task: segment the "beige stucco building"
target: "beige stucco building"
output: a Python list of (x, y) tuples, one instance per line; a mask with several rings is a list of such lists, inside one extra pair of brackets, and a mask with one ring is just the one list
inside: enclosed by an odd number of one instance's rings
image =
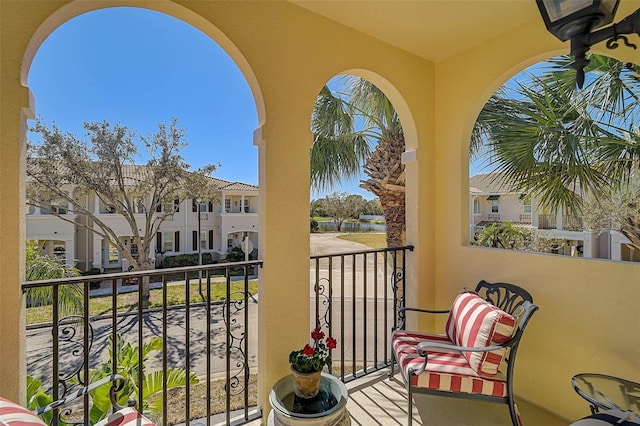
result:
[[(196, 253), (208, 253), (214, 261), (222, 258), (231, 247), (240, 247), (247, 236), (251, 242), (252, 256), (256, 257), (259, 238), (258, 223), (258, 187), (240, 182), (231, 182), (215, 178), (213, 182), (213, 201), (202, 201), (199, 214), (196, 200), (188, 199), (178, 200), (156, 214), (165, 216), (151, 244), (155, 254), (150, 261), (159, 265), (162, 257)], [(52, 203), (51, 209), (29, 205), (26, 220), (26, 241), (38, 241), (41, 255), (55, 256), (69, 265), (75, 266), (82, 272), (93, 270), (104, 271), (128, 271), (129, 263), (108, 240), (86, 228), (100, 229), (84, 215), (75, 213), (72, 205), (61, 201)], [(97, 218), (114, 231), (124, 246), (131, 247), (134, 243), (130, 226), (124, 216), (116, 214), (95, 195), (67, 188), (68, 193), (73, 194)], [(134, 213), (139, 229), (145, 229), (146, 209), (144, 204), (149, 205), (149, 200), (138, 199)], [(64, 219), (51, 214), (52, 209), (63, 215)]]
[[(288, 371), (287, 354), (308, 337), (309, 309), (309, 280), (309, 230), (308, 226), (310, 117), (316, 95), (330, 78), (341, 73), (357, 74), (372, 81), (391, 99), (400, 116), (406, 137), (407, 242), (416, 247), (408, 259), (407, 294), (411, 304), (427, 307), (447, 307), (461, 287), (472, 287), (480, 280), (515, 282), (531, 291), (540, 309), (520, 347), (515, 393), (563, 418), (576, 419), (584, 414), (584, 403), (575, 395), (569, 379), (578, 372), (596, 371), (640, 381), (640, 264), (627, 262), (614, 262), (471, 247), (469, 243), (469, 139), (477, 114), (492, 93), (510, 77), (533, 63), (569, 51), (568, 43), (561, 43), (546, 31), (534, 1), (446, 1), (326, 2), (322, 1), (50, 0), (0, 0), (0, 176), (0, 276), (0, 395), (18, 400), (24, 397), (24, 301), (20, 286), (24, 276), (25, 211), (15, 206), (25, 206), (25, 127), (38, 106), (26, 83), (34, 53), (53, 30), (75, 16), (105, 7), (124, 6), (142, 7), (166, 13), (193, 25), (221, 45), (240, 67), (253, 93), (259, 122), (253, 137), (259, 150), (260, 224), (260, 256), (265, 262), (260, 274), (259, 376), (260, 404), (268, 413), (267, 390)], [(592, 49), (626, 61), (638, 61), (638, 52), (624, 47), (607, 53), (602, 44)], [(617, 14), (620, 19), (639, 7), (639, 0), (622, 0)], [(433, 330), (442, 324), (413, 322), (410, 327)]]

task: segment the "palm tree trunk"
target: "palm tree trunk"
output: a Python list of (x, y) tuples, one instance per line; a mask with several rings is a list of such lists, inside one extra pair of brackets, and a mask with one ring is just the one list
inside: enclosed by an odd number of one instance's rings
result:
[(386, 222), (386, 238), (388, 247), (396, 247), (405, 245), (406, 237), (405, 212), (405, 169), (401, 159), (405, 144), (402, 129), (397, 130), (386, 130), (381, 137), (375, 150), (365, 164), (364, 171), (369, 179), (360, 183), (361, 187), (371, 192), (379, 198)]
[(405, 195), (404, 191), (391, 192), (390, 191), (379, 196), (386, 224), (386, 237), (387, 247), (397, 247), (405, 245), (406, 237), (405, 210)]

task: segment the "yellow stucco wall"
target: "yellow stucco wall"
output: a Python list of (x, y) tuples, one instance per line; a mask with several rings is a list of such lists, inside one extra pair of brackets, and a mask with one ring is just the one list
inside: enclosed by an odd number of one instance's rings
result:
[[(584, 414), (584, 404), (573, 394), (569, 378), (578, 371), (598, 371), (640, 380), (640, 323), (637, 306), (640, 294), (640, 270), (638, 266), (540, 255), (532, 255), (468, 247), (468, 138), (476, 114), (494, 89), (515, 72), (540, 59), (568, 48), (549, 37), (538, 22), (515, 29), (500, 38), (435, 64), (318, 16), (287, 2), (139, 1), (0, 1), (1, 80), (0, 163), (0, 233), (2, 240), (0, 295), (0, 396), (20, 398), (22, 329), (15, 319), (21, 317), (19, 285), (24, 244), (24, 215), (14, 206), (21, 205), (21, 109), (29, 105), (28, 90), (23, 86), (31, 57), (44, 37), (67, 19), (95, 8), (116, 5), (143, 6), (180, 18), (208, 34), (232, 56), (245, 75), (254, 93), (260, 124), (254, 135), (259, 152), (261, 254), (266, 264), (261, 272), (259, 376), (260, 403), (268, 413), (268, 389), (288, 371), (287, 353), (308, 340), (309, 242), (308, 227), (310, 123), (312, 103), (323, 84), (335, 74), (348, 71), (363, 75), (384, 89), (399, 111), (405, 129), (408, 151), (415, 151), (415, 161), (407, 163), (407, 241), (417, 247), (409, 259), (408, 296), (422, 306), (447, 306), (460, 287), (473, 285), (481, 278), (514, 282), (529, 288), (540, 307), (522, 344), (517, 368), (516, 392), (531, 401), (570, 419)], [(434, 328), (434, 324), (420, 323), (421, 328)]]
[[(435, 187), (436, 213), (436, 306), (446, 306), (462, 286), (473, 287), (480, 277), (489, 281), (505, 281), (521, 285), (530, 291), (540, 308), (531, 321), (518, 354), (515, 391), (526, 399), (568, 419), (579, 419), (584, 413), (584, 401), (577, 396), (570, 385), (571, 376), (580, 372), (598, 372), (640, 381), (640, 311), (637, 306), (640, 296), (640, 265), (537, 254), (530, 254), (467, 246), (469, 238), (468, 215), (469, 208), (468, 185), (468, 143), (472, 126), (479, 110), (496, 88), (515, 73), (538, 61), (567, 51), (569, 46), (560, 43), (548, 34), (540, 34), (537, 22), (517, 28), (507, 37), (497, 39), (438, 64), (436, 68), (436, 183)], [(615, 56), (622, 60), (638, 62), (640, 55), (629, 49), (611, 52), (595, 49), (600, 53)], [(623, 17), (640, 6), (640, 2), (624, 2), (617, 16)]]
[[(308, 288), (309, 239), (308, 228), (310, 116), (313, 103), (323, 84), (333, 76), (346, 70), (357, 70), (382, 86), (396, 87), (390, 95), (401, 106), (400, 92), (408, 98), (401, 113), (408, 121), (420, 122), (420, 130), (412, 130), (411, 144), (417, 146), (420, 131), (424, 132), (430, 121), (427, 114), (432, 84), (432, 67), (426, 61), (324, 19), (286, 2), (179, 2), (160, 1), (26, 2), (2, 0), (2, 10), (2, 127), (2, 172), (7, 175), (0, 196), (4, 206), (15, 206), (20, 198), (17, 188), (5, 190), (5, 182), (19, 182), (22, 176), (19, 166), (19, 107), (24, 97), (17, 94), (27, 90), (19, 84), (26, 81), (30, 60), (42, 40), (59, 25), (83, 12), (112, 5), (141, 6), (170, 14), (192, 24), (215, 39), (236, 61), (248, 80), (256, 99), (260, 126), (255, 133), (255, 141), (259, 148), (261, 201), (260, 212), (261, 243), (260, 250), (266, 266), (261, 270), (259, 375), (260, 404), (268, 410), (268, 391), (273, 383), (288, 372), (288, 353), (308, 340), (309, 329)], [(11, 228), (13, 232), (3, 232), (3, 247), (12, 253), (0, 262), (5, 273), (0, 288), (3, 300), (11, 301), (10, 308), (2, 310), (2, 334), (0, 340), (0, 394), (16, 399), (21, 397), (18, 369), (23, 363), (18, 357), (24, 348), (18, 337), (23, 331), (9, 320), (19, 314), (19, 284), (21, 277), (16, 255), (24, 246), (24, 238), (16, 224), (23, 224), (23, 218), (17, 211), (5, 209), (1, 226)], [(403, 78), (408, 70), (420, 79), (413, 81)], [(4, 114), (9, 107), (15, 110), (14, 115)], [(412, 174), (419, 173), (414, 164)]]

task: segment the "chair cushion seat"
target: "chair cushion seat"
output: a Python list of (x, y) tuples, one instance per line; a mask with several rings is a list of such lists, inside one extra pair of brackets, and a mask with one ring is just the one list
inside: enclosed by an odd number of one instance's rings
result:
[[(411, 377), (412, 386), (434, 390), (488, 395), (498, 397), (503, 397), (507, 395), (507, 386), (503, 375), (499, 373), (491, 377), (481, 376), (470, 366), (469, 362), (462, 352), (456, 351), (430, 351), (428, 355), (428, 361), (425, 370), (419, 375)], [(409, 369), (416, 370), (422, 366), (425, 358), (417, 354), (416, 347), (419, 343), (428, 341), (453, 344), (446, 335), (439, 335), (400, 330), (394, 333), (392, 341), (394, 352), (405, 381), (409, 378)]]
[(99, 422), (94, 426), (156, 426), (152, 421), (145, 417), (134, 408), (130, 407), (125, 407)]

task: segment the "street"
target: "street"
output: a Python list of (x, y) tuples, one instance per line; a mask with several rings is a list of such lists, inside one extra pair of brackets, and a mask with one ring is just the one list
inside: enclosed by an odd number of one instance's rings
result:
[[(384, 261), (380, 255), (375, 274), (373, 256), (369, 254), (366, 266), (359, 259), (356, 263), (355, 294), (353, 290), (352, 262), (351, 256), (345, 257), (345, 273), (344, 286), (340, 285), (340, 261), (335, 259), (331, 269), (334, 286), (332, 293), (332, 335), (340, 343), (334, 354), (334, 359), (339, 360), (344, 353), (344, 360), (364, 359), (363, 347), (367, 348), (366, 358), (370, 363), (375, 357), (380, 361), (387, 355), (386, 339), (390, 332), (392, 319), (392, 295), (389, 280), (384, 281)], [(206, 308), (204, 304), (190, 306), (188, 342), (184, 307), (173, 307), (167, 310), (165, 319), (162, 310), (154, 310), (145, 314), (143, 318), (143, 342), (154, 336), (163, 336), (163, 323), (166, 323), (166, 338), (167, 363), (169, 367), (186, 368), (187, 345), (189, 349), (189, 367), (199, 378), (207, 375), (207, 323)], [(230, 333), (228, 337), (223, 303), (212, 305), (210, 327), (210, 374), (220, 374), (226, 371), (226, 346), (230, 347), (230, 376), (241, 372), (245, 360), (253, 370), (257, 367), (257, 331), (259, 293), (255, 300), (249, 299), (246, 311), (243, 303), (231, 303), (231, 309)], [(42, 327), (27, 330), (27, 373), (46, 382), (53, 376), (51, 327)], [(81, 366), (83, 354), (83, 325), (79, 323), (65, 330), (61, 327), (60, 333), (65, 339), (59, 339), (60, 376), (65, 377), (73, 373)], [(109, 359), (109, 337), (111, 333), (111, 317), (93, 320), (89, 364), (89, 368), (100, 368), (102, 363)], [(359, 244), (337, 239), (334, 234), (311, 234), (311, 253), (316, 254), (363, 250), (368, 248)], [(118, 332), (134, 346), (138, 346), (138, 317), (134, 313), (118, 318)], [(329, 274), (328, 266), (323, 261), (318, 272), (325, 290), (319, 302), (321, 316), (326, 312), (327, 278)], [(311, 261), (310, 310), (310, 330), (315, 324), (315, 261)], [(145, 365), (147, 373), (162, 368), (162, 351), (158, 350), (151, 354)], [(365, 280), (367, 303), (362, 303)], [(248, 348), (245, 359), (244, 350), (245, 340)], [(248, 328), (244, 330), (246, 312)], [(385, 285), (387, 289), (386, 305), (384, 295)], [(364, 279), (363, 270), (369, 271)], [(373, 278), (374, 274), (378, 276), (378, 283)]]

